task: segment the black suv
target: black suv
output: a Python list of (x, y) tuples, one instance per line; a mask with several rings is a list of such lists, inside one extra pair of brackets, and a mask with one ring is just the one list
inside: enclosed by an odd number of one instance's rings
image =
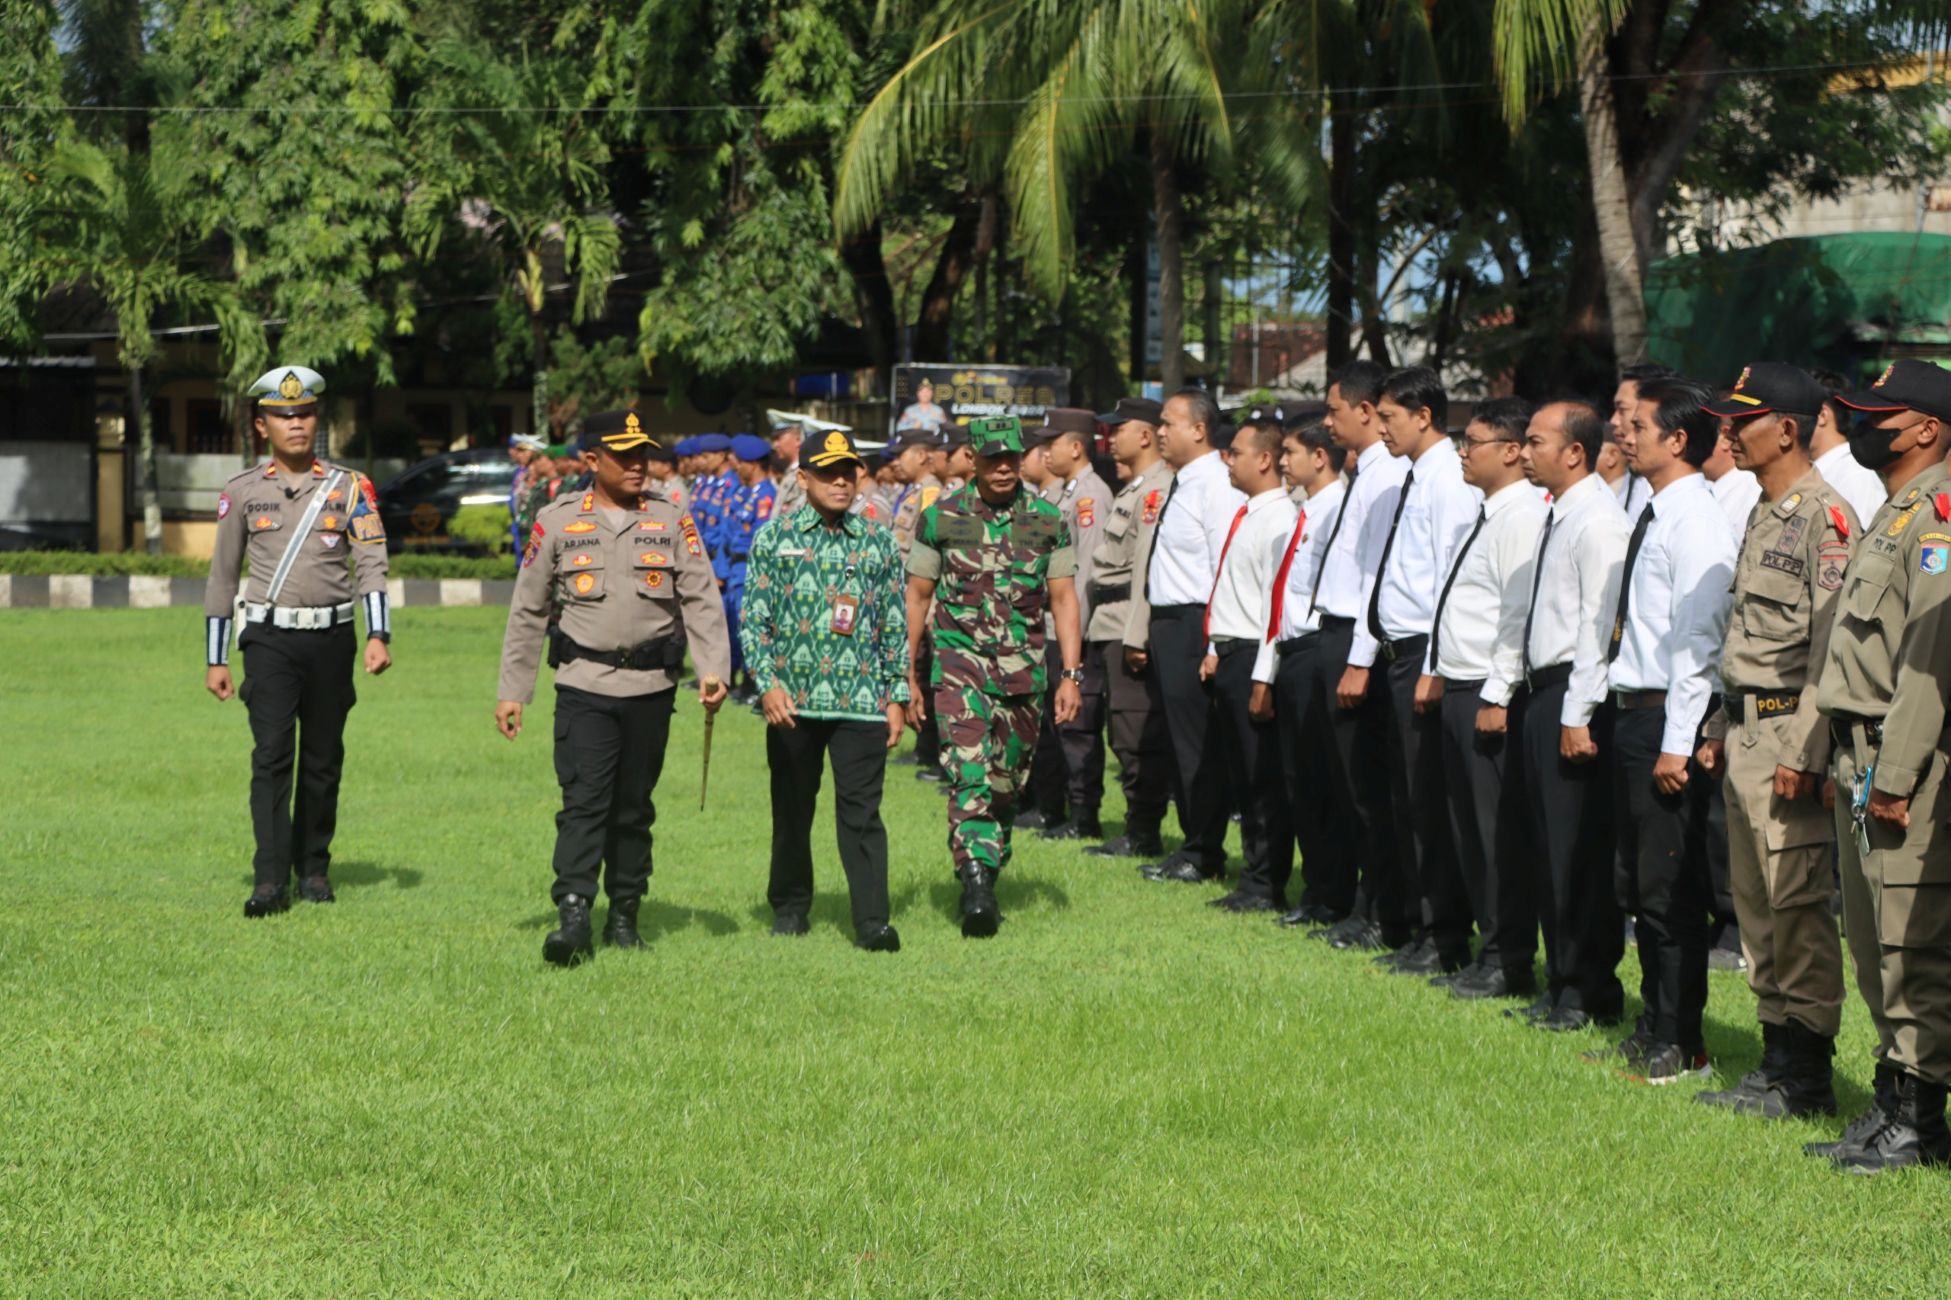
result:
[(479, 545), (452, 537), (448, 530), (453, 516), (463, 505), (507, 506), (516, 466), (500, 448), (478, 448), (442, 454), (412, 465), (376, 491), (390, 551), (441, 551), (477, 553)]

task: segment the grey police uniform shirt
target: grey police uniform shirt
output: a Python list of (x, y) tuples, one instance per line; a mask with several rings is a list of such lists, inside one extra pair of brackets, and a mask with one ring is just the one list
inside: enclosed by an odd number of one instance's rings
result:
[(369, 633), (390, 632), (385, 605), (388, 567), (384, 533), (370, 481), (354, 470), (316, 460), (309, 472), (290, 476), (272, 461), (238, 473), (226, 483), (219, 497), (217, 532), (205, 595), (205, 612), (211, 644), (208, 662), (216, 664), (228, 661), (214, 646), (220, 637), (226, 644), (243, 562), (249, 561), (250, 575), (243, 592), (247, 603), (264, 604), (276, 569), (318, 492), (328, 494), (306, 537), (299, 539), (288, 576), (276, 603), (280, 607), (330, 607), (360, 599), (365, 605)]
[(1106, 516), (1113, 494), (1091, 467), (1087, 466), (1066, 484), (1059, 501), (1060, 512), (1069, 529), (1078, 564), (1075, 584), (1079, 602), (1079, 627), (1088, 629), (1092, 608), (1088, 590), (1094, 574), (1094, 557), (1100, 543)]
[(1086, 639), (1092, 641), (1121, 641), (1126, 648), (1143, 649), (1148, 641), (1149, 607), (1145, 598), (1147, 553), (1173, 479), (1173, 469), (1160, 458), (1139, 474), (1125, 481), (1113, 498), (1103, 537), (1093, 555), (1093, 581), (1102, 586), (1130, 585), (1127, 599), (1094, 603)]
[[(541, 512), (523, 555), (508, 618), (501, 661), (497, 699), (525, 703), (531, 701), (552, 605), (560, 606), (559, 631), (584, 650), (613, 652), (679, 632), (688, 640), (692, 662), (701, 677), (730, 678), (730, 643), (720, 593), (701, 537), (692, 519), (659, 496), (645, 496), (634, 511), (598, 509), (593, 491), (556, 500)], [(579, 658), (560, 664), (555, 684), (610, 697), (645, 695), (672, 688), (678, 679), (674, 670), (618, 668)]]

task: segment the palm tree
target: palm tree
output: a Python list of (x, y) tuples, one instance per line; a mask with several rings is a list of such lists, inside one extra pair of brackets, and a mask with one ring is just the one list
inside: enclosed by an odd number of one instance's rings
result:
[(138, 438), (138, 476), (147, 551), (162, 553), (162, 525), (157, 482), (155, 433), (142, 389), (143, 368), (158, 352), (154, 330), (168, 311), (216, 319), (233, 378), (263, 352), (261, 323), (241, 308), (231, 283), (195, 269), (201, 237), (184, 222), (186, 172), (168, 152), (139, 152), (121, 144), (109, 146), (70, 139), (57, 147), (50, 168), (50, 205), (39, 212), (40, 245), (52, 286), (88, 287), (101, 296), (116, 325), (119, 360), (126, 373), (129, 403)]
[[(1155, 232), (1161, 263), (1162, 378), (1168, 391), (1183, 383), (1184, 310), (1182, 165), (1199, 164), (1220, 173), (1252, 131), (1229, 102), (1230, 92), (1258, 83), (1246, 54), (1247, 6), (1243, 0), (1078, 0), (1058, 6), (1043, 0), (944, 0), (920, 27), (913, 54), (864, 107), (843, 147), (836, 178), (835, 225), (843, 241), (872, 225), (919, 165), (945, 150), (965, 154), (978, 182), (999, 176), (1007, 195), (1012, 243), (1036, 289), (1061, 301), (1074, 259), (1079, 188), (1133, 154), (1142, 136), (1152, 183)], [(1298, 189), (1304, 171), (1290, 170)]]
[(436, 175), (424, 178), (409, 200), (407, 222), (423, 256), (435, 251), (450, 223), (467, 224), (492, 244), (526, 313), (533, 374), (533, 426), (538, 433), (548, 428), (549, 339), (544, 314), (548, 290), (549, 253), (559, 247), (562, 270), (573, 289), (570, 319), (577, 324), (600, 312), (621, 258), (621, 237), (614, 215), (604, 208), (610, 150), (597, 114), (583, 112), (596, 100), (592, 77), (572, 58), (522, 55), (506, 63), (476, 44), (448, 40), (434, 47), (433, 60), (445, 73), (433, 81), (452, 97), (440, 119), (449, 129)]

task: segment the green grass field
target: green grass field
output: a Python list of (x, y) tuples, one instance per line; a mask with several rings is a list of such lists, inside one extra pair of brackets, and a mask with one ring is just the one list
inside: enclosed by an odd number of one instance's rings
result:
[[(959, 938), (938, 794), (894, 768), (887, 801), (899, 956), (852, 950), (829, 820), (815, 831), (822, 891), (809, 940), (771, 940), (763, 897), (768, 827), (760, 720), (731, 710), (718, 725), (710, 812), (697, 812), (700, 710), (681, 702), (663, 784), (645, 952), (562, 972), (541, 963), (555, 800), (544, 689), (516, 745), (492, 732), (499, 610), (400, 610), (394, 672), (359, 684), (336, 848), (339, 904), (250, 923), (246, 715), (202, 693), (197, 610), (0, 613), (0, 800), (0, 1295), (1405, 1295), (1942, 1295), (1946, 1287), (1945, 1176), (1846, 1179), (1798, 1153), (1839, 1125), (1761, 1125), (1691, 1104), (1687, 1088), (1640, 1088), (1578, 1058), (1599, 1037), (1549, 1037), (1271, 926), (1200, 906), (1215, 891), (1144, 883), (1130, 868), (1031, 839), (1003, 883), (1004, 933), (988, 944)], [(1709, 1046), (1730, 1078), (1753, 1066), (1752, 1000), (1738, 977), (1714, 977)], [(1847, 1112), (1863, 1105), (1869, 1037), (1861, 1005), (1850, 1004), (1841, 1061)]]

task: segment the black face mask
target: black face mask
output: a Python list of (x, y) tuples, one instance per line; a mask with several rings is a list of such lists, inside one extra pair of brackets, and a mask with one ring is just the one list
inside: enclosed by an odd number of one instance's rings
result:
[(1893, 450), (1893, 442), (1905, 429), (1878, 428), (1871, 420), (1866, 419), (1858, 422), (1852, 429), (1848, 438), (1849, 450), (1856, 461), (1866, 469), (1877, 471), (1895, 461), (1900, 454)]

